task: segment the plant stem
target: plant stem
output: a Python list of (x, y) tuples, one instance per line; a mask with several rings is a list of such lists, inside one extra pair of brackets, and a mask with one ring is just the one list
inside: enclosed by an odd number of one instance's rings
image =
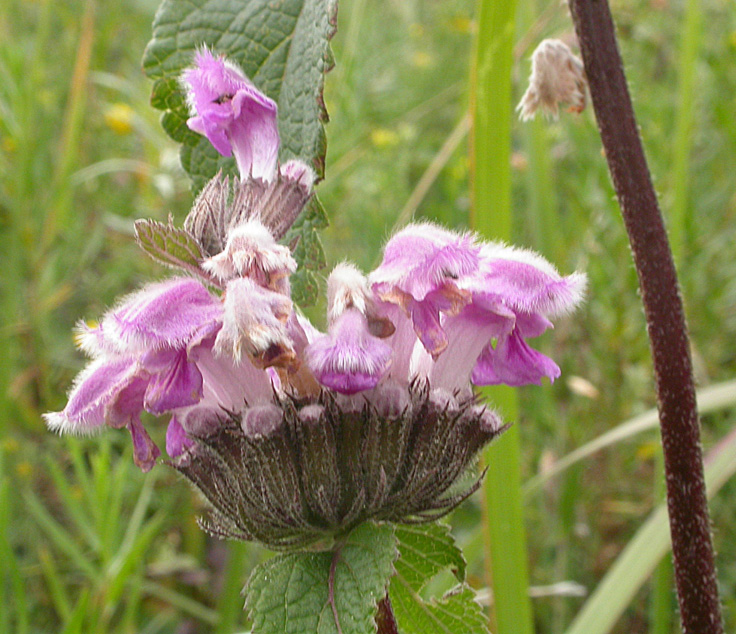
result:
[[(477, 0), (476, 16), (477, 30), (471, 75), (470, 103), (472, 120), (470, 135), (471, 205), (470, 226), (486, 239), (512, 241), (512, 178), (510, 165), (512, 113), (512, 75), (516, 26), (517, 0)], [(491, 631), (497, 634), (534, 634), (534, 622), (531, 602), (528, 595), (529, 578), (524, 515), (521, 488), (521, 450), (520, 429), (517, 424), (483, 452), (481, 465), (488, 468), (483, 484), (481, 501), (482, 515), (481, 531), (484, 537), (486, 582), (493, 588), (494, 602), (489, 608)], [(481, 394), (494, 404), (505, 420), (514, 422), (518, 416), (518, 398), (515, 390), (507, 385), (482, 389)]]
[(607, 0), (570, 0), (570, 9), (578, 38), (603, 145), (629, 239), (639, 280), (650, 340), (656, 381), (667, 488), (667, 498), (675, 573), (683, 634), (721, 634), (723, 629), (706, 496), (699, 425), (686, 323), (673, 259), (639, 135), (614, 31), (614, 26)]
[(375, 619), (377, 627), (377, 634), (399, 634), (398, 626), (394, 615), (388, 593), (378, 604), (378, 611)]

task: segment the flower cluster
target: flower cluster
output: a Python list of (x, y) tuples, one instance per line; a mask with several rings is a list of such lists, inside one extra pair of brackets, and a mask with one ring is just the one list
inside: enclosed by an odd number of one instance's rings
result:
[(564, 277), (538, 255), (425, 223), (408, 226), (388, 240), (381, 265), (367, 276), (349, 263), (338, 264), (327, 279), (327, 333), (320, 332), (301, 314), (290, 298), (290, 276), (298, 268), (289, 247), (280, 242), (312, 195), (314, 172), (299, 160), (278, 165), (277, 105), (260, 92), (235, 66), (203, 49), (184, 76), (193, 113), (188, 126), (205, 135), (222, 154), (235, 156), (241, 178), (233, 183), (218, 174), (201, 192), (182, 228), (153, 224), (165, 235), (160, 244), (185, 244), (187, 256), (169, 248), (160, 259), (189, 273), (150, 285), (124, 299), (95, 325), (79, 325), (79, 344), (92, 359), (76, 380), (64, 411), (45, 415), (50, 429), (85, 434), (106, 425), (130, 430), (136, 464), (148, 471), (161, 453), (143, 426), (141, 414), (170, 415), (165, 446), (176, 467), (198, 486), (214, 506), (212, 532), (284, 546), (313, 540), (364, 519), (428, 519), (453, 507), (472, 489), (458, 492), (454, 485), (480, 447), (503, 430), (497, 416), (474, 398), (471, 385), (525, 385), (560, 376), (557, 364), (527, 344), (553, 325), (550, 320), (574, 308), (584, 294), (585, 278), (580, 273)]

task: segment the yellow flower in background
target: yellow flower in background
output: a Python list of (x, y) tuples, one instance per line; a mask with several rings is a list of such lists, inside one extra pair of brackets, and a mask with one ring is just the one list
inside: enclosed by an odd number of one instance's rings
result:
[(395, 131), (385, 128), (377, 128), (372, 131), (370, 136), (372, 144), (377, 148), (381, 149), (397, 145), (399, 141), (399, 136)]
[(474, 30), (474, 23), (469, 17), (461, 15), (457, 15), (450, 20), (449, 25), (451, 30), (458, 33), (464, 33), (471, 34)]
[(15, 137), (7, 136), (3, 137), (1, 146), (3, 151), (8, 154), (12, 154), (16, 152), (18, 148), (18, 143)]
[(132, 132), (133, 128), (132, 124), (134, 115), (134, 111), (128, 104), (122, 103), (116, 103), (109, 106), (104, 113), (104, 120), (107, 127), (117, 134), (122, 135), (126, 135)]
[(426, 68), (432, 65), (433, 61), (433, 57), (425, 51), (418, 51), (413, 54), (412, 61), (413, 65), (418, 68)]

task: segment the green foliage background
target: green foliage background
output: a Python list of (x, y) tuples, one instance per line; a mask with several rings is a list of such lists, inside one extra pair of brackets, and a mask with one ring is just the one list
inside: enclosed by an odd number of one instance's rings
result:
[[(178, 165), (178, 147), (163, 133), (140, 62), (157, 4), (150, 0), (123, 0), (115, 6), (93, 0), (10, 0), (0, 14), (0, 249), (4, 264), (0, 284), (2, 355), (0, 377), (0, 632), (234, 632), (248, 629), (239, 592), (253, 567), (269, 555), (257, 547), (210, 542), (193, 522), (202, 505), (185, 484), (163, 467), (145, 477), (133, 466), (127, 436), (112, 431), (94, 439), (60, 439), (45, 431), (40, 414), (63, 407), (65, 391), (84, 361), (74, 348), (70, 329), (80, 316), (94, 320), (120, 295), (168, 274), (139, 252), (132, 238), (132, 221), (139, 217), (183, 219), (191, 200), (188, 180)], [(469, 207), (467, 115), (475, 4), (469, 0), (342, 0), (333, 47), (337, 66), (327, 78), (325, 99), (328, 111), (326, 179), (318, 190), (332, 224), (322, 236), (329, 265), (348, 257), (369, 270), (392, 227), (412, 213), (458, 227), (467, 227)], [(646, 337), (634, 273), (590, 111), (577, 117), (564, 114), (556, 123), (512, 124), (513, 241), (540, 250), (562, 270), (584, 269), (590, 277), (590, 298), (581, 312), (561, 323), (540, 345), (562, 366), (563, 378), (553, 386), (520, 390), (519, 428), (523, 453), (522, 478), (528, 480), (566, 453), (654, 404)], [(736, 117), (736, 8), (730, 0), (707, 0), (695, 6), (671, 0), (615, 0), (612, 4), (646, 148), (665, 212), (678, 222), (678, 259), (700, 385), (732, 379), (736, 362)], [(591, 591), (659, 500), (656, 485), (657, 437), (651, 432), (593, 456), (525, 499), (531, 581), (535, 588), (571, 579)], [(534, 45), (545, 36), (569, 36), (570, 26), (558, 3), (519, 2), (512, 81), (515, 100), (522, 94)], [(730, 481), (712, 503), (727, 631), (736, 631), (736, 533), (734, 483)], [(486, 588), (479, 502), (473, 498), (450, 519), (468, 560), (467, 581), (476, 588)], [(535, 628), (542, 633), (564, 633), (585, 599), (555, 594), (534, 599)], [(650, 587), (644, 588), (612, 632), (651, 632)], [(735, 427), (732, 411), (710, 413), (703, 422), (706, 449)], [(428, 597), (440, 595), (457, 580), (446, 570), (420, 591)], [(674, 597), (665, 593), (664, 611), (674, 614)], [(316, 322), (323, 321), (319, 305), (309, 311)]]

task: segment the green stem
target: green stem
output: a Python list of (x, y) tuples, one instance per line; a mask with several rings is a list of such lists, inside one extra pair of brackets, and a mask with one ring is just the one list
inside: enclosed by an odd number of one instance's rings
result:
[[(510, 240), (512, 227), (510, 154), (512, 109), (511, 100), (511, 74), (516, 4), (516, 0), (479, 0), (477, 7), (478, 34), (473, 68), (471, 102), (472, 130), (471, 134), (472, 206), (472, 226), (481, 234), (490, 238)], [(518, 427), (514, 427), (483, 453), (483, 462), (489, 468), (483, 486), (483, 531), (485, 536), (487, 568), (493, 580), (494, 602), (492, 618), (492, 631), (502, 634), (531, 634), (533, 630), (531, 604), (528, 597), (528, 566), (520, 478), (521, 453)], [(485, 391), (507, 420), (513, 421), (517, 415), (518, 405), (515, 391), (508, 388), (497, 388)]]

